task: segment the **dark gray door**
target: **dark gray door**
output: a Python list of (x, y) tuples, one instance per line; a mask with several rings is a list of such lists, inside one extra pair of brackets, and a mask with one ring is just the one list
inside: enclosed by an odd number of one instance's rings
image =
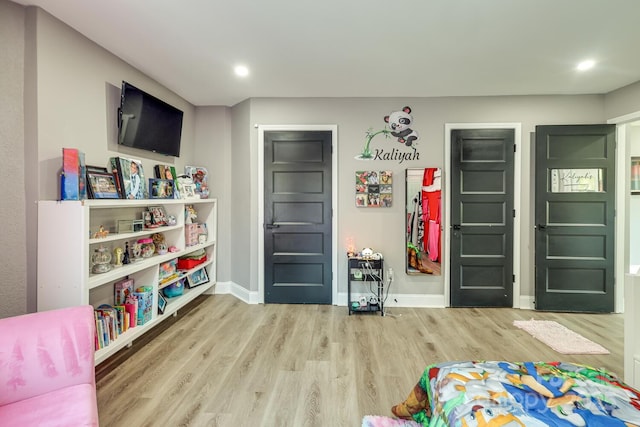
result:
[(535, 212), (536, 233), (535, 258), (536, 275), (535, 292), (535, 307), (540, 310), (598, 312), (614, 312), (614, 239), (615, 179), (615, 125), (569, 125), (563, 126), (537, 126), (535, 142), (536, 169)]
[(330, 131), (264, 131), (264, 183), (264, 213), (265, 303), (299, 303), (332, 304), (332, 199), (331, 195), (332, 183), (332, 135)]
[(452, 130), (451, 215), (451, 227), (450, 252), (451, 266), (450, 271), (451, 305), (455, 307), (513, 307), (513, 196), (514, 152), (515, 146), (513, 129)]

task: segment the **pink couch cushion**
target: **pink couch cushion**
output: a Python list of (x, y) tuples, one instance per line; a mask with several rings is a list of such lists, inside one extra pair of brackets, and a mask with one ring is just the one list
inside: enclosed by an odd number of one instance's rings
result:
[[(70, 386), (81, 384), (88, 384), (95, 387), (94, 360), (94, 337), (95, 321), (92, 307), (87, 305), (35, 313), (2, 319), (0, 319), (0, 406), (9, 404)], [(66, 406), (68, 402), (59, 402), (58, 406)]]
[(89, 384), (80, 384), (44, 394), (0, 407), (0, 424), (4, 427), (25, 427), (29, 426), (48, 427), (65, 427), (98, 426), (98, 413), (94, 387)]

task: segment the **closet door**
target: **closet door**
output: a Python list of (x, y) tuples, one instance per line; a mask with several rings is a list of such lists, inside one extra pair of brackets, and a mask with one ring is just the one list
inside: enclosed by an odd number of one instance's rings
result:
[(514, 129), (452, 129), (451, 174), (451, 210), (450, 266), (451, 307), (513, 307), (513, 232)]

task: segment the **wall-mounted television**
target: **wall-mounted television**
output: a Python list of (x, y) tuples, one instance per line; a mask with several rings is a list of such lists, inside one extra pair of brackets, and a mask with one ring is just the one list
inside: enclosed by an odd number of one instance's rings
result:
[(122, 145), (172, 156), (179, 157), (183, 116), (183, 111), (141, 90), (127, 82), (122, 81), (121, 102), (118, 112), (118, 121), (119, 131), (118, 142)]

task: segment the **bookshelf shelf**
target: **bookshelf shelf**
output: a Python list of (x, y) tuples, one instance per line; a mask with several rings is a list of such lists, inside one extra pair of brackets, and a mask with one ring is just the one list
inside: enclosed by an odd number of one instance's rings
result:
[[(216, 282), (216, 253), (217, 199), (197, 199), (177, 200), (149, 199), (136, 200), (38, 201), (38, 293), (37, 298), (39, 311), (86, 304), (97, 307), (103, 304), (114, 305), (114, 283), (122, 278), (129, 277), (134, 279), (135, 287), (144, 286), (151, 287), (153, 291), (152, 318), (145, 323), (129, 329), (108, 345), (96, 351), (94, 363), (98, 364), (128, 345), (143, 334), (203, 293), (212, 293)], [(112, 254), (116, 247), (124, 248), (126, 242), (130, 244), (158, 232), (163, 233), (168, 245), (177, 247), (177, 251), (151, 257), (113, 268), (106, 273), (96, 274), (91, 272), (91, 254), (99, 247), (107, 247)], [(138, 232), (115, 234), (117, 220), (141, 218), (142, 212), (151, 206), (162, 206), (168, 215), (173, 215), (177, 220), (177, 225), (146, 229)], [(184, 291), (183, 295), (169, 298), (163, 314), (158, 313), (158, 294), (164, 288), (200, 268), (205, 268), (209, 279), (208, 283)], [(188, 271), (180, 271), (180, 276), (159, 284), (159, 265), (165, 262), (203, 249), (206, 253), (207, 261)], [(207, 238), (205, 242), (190, 246), (185, 246), (184, 210), (190, 204), (198, 213), (198, 222), (206, 224)], [(111, 231), (105, 238), (93, 238), (100, 226)]]

